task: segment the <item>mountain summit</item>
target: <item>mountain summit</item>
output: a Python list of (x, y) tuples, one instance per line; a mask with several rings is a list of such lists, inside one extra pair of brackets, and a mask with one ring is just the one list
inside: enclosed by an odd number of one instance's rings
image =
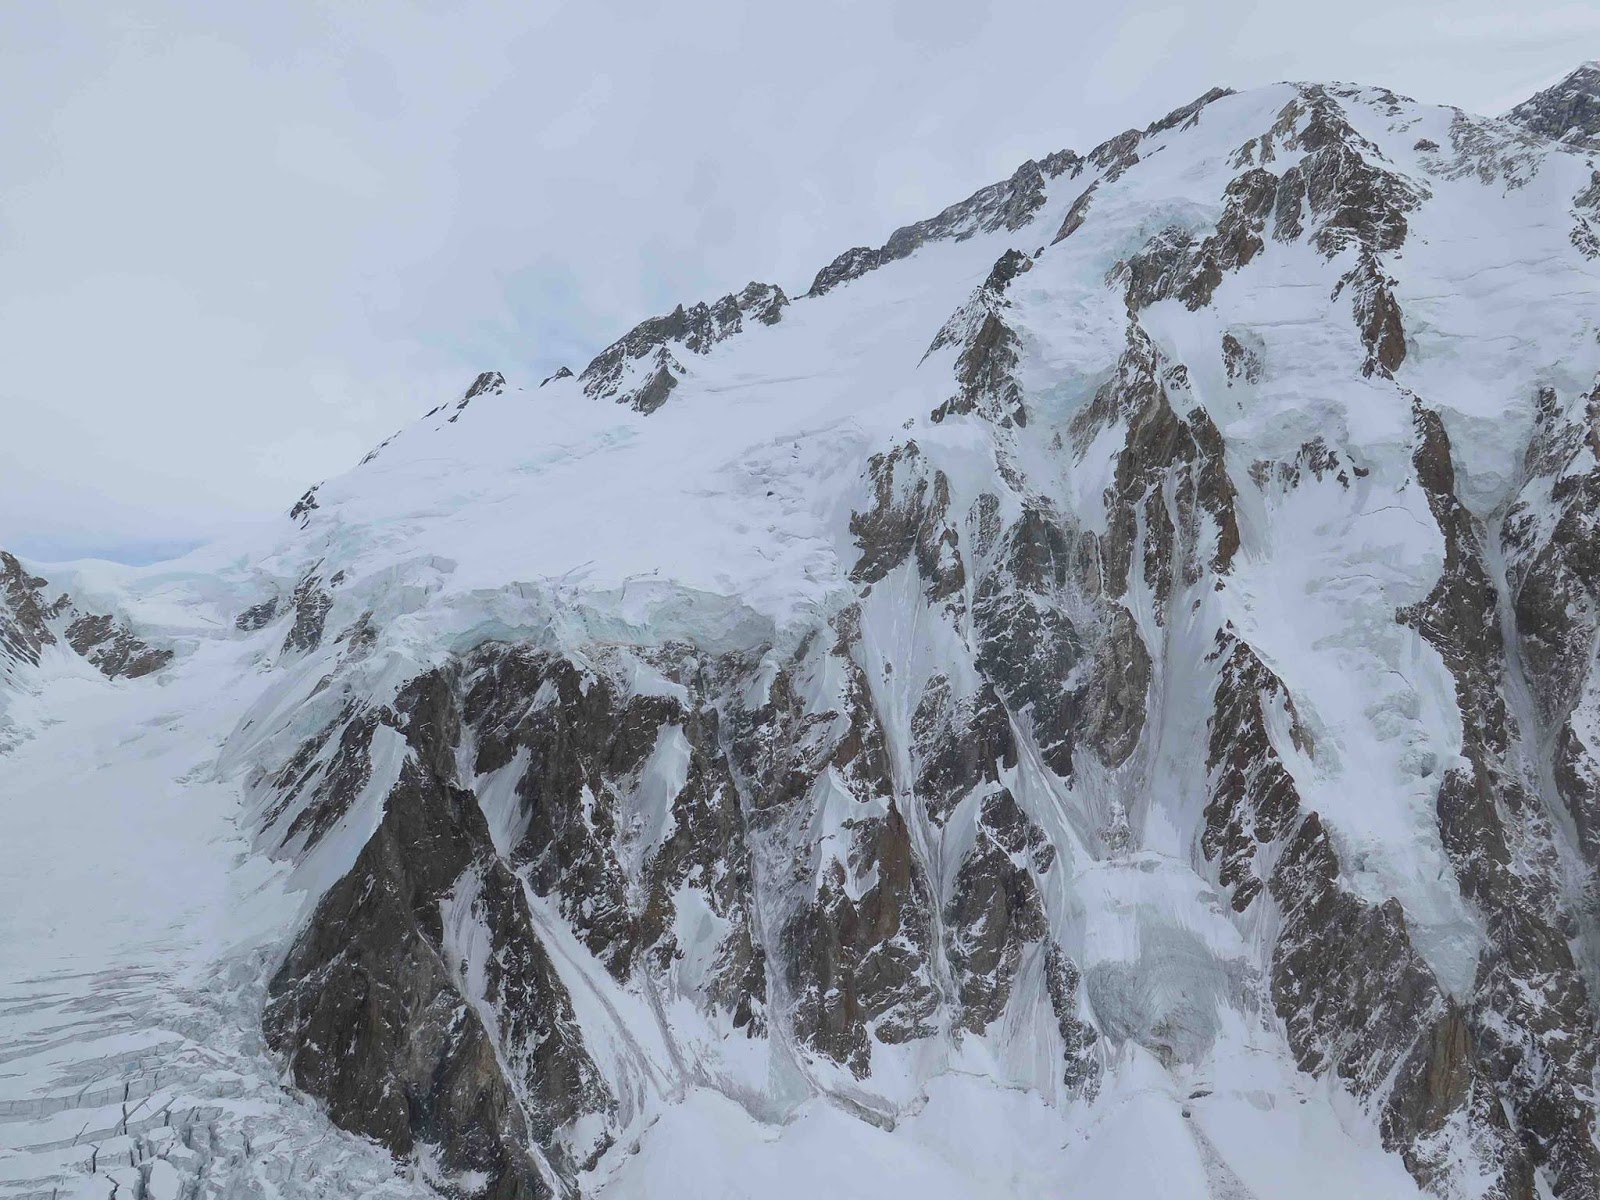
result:
[(761, 283), (642, 322), (584, 368), (534, 384), (491, 372), (305, 495), (273, 533), (143, 569), (0, 561), (0, 767), (10, 802), (1, 859), (4, 1196), (779, 1196), (1414, 1197), (1589, 1200), (1599, 1192), (1600, 857), (1600, 196), (1589, 67), (1497, 120), (1346, 84), (1217, 91), (1081, 154), (1063, 150), (820, 270), (804, 293)]

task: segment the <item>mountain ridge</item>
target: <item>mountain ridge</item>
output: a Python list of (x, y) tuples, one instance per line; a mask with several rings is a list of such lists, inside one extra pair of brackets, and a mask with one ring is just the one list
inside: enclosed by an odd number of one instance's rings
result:
[[(386, 1187), (494, 1197), (657, 1194), (674, 1168), (731, 1188), (872, 1193), (910, 1178), (931, 1195), (1034, 1194), (1069, 1177), (1105, 1194), (1580, 1197), (1600, 1185), (1595, 1113), (1600, 708), (1593, 676), (1600, 580), (1593, 550), (1600, 212), (1588, 147), (1365, 87), (1289, 84), (1204, 97), (1080, 157), (1062, 151), (823, 269), (805, 296), (764, 284), (639, 324), (582, 370), (520, 392), (494, 371), (301, 498), (282, 533), (145, 570), (68, 567), (55, 588), (168, 658), (135, 682), (111, 682), (38, 634), (44, 582), (6, 559), (9, 760), (31, 796), (64, 793), (68, 738), (95, 748), (73, 793), (116, 813), (117, 779), (140, 765), (199, 835), (228, 813), (240, 875), (221, 911), (247, 935), (195, 940), (184, 970), (233, 982), (204, 1020), (239, 1026), (227, 1064), (254, 1105), (274, 1070), (294, 1081), (282, 1119), (228, 1106), (203, 1072), (111, 1058), (20, 1073), (13, 1098), (34, 1189), (205, 1177), (241, 1196), (257, 1172), (310, 1194), (317, 1172)], [(206, 1116), (167, 1136), (102, 1114), (92, 1158), (47, 1128), (52, 1098), (86, 1074)], [(343, 1136), (303, 1157), (308, 1095)], [(160, 1005), (125, 1009), (133, 1029), (172, 1019)], [(849, 1147), (854, 1173), (828, 1175), (827, 1147)], [(27, 917), (9, 931), (49, 961)], [(140, 722), (142, 696), (183, 696)]]

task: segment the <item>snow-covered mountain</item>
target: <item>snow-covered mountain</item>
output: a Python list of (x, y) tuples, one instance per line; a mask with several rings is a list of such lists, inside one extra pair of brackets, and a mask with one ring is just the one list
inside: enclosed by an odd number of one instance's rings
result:
[(0, 1193), (7, 1196), (680, 1195), (1591, 1198), (1600, 1192), (1600, 676), (1600, 71), (1592, 65), (1498, 120), (1419, 104), (1380, 88), (1295, 84), (1205, 97), (1087, 153), (1055, 152), (878, 246), (846, 250), (798, 296), (766, 283), (643, 322), (581, 371), (519, 386), (492, 372), (299, 500), (278, 527), (149, 568), (0, 562), (0, 879)]

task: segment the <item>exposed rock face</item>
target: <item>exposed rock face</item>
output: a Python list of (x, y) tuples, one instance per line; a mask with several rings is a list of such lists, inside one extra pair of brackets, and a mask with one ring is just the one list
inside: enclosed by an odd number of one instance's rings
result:
[(1600, 629), (1600, 559), (1597, 555), (1596, 515), (1600, 510), (1600, 468), (1595, 467), (1596, 423), (1600, 418), (1600, 390), (1578, 395), (1564, 407), (1554, 390), (1547, 388), (1540, 392), (1537, 423), (1525, 466), (1529, 479), (1502, 526), (1521, 662), (1545, 731), (1553, 731), (1552, 766), (1554, 781), (1576, 835), (1577, 847), (1591, 875), (1589, 889), (1596, 892), (1595, 874), (1600, 872), (1600, 799), (1592, 652)]
[(1280, 710), (1295, 749), (1309, 753), (1310, 744), (1281, 681), (1264, 665), (1248, 643), (1223, 638), (1217, 654), (1224, 659), (1209, 727), (1208, 764), (1213, 774), (1202, 845), (1207, 857), (1218, 863), (1220, 882), (1230, 890), (1233, 909), (1243, 912), (1261, 891), (1264, 881), (1255, 866), (1260, 848), (1272, 846), (1288, 835), (1301, 815), (1295, 784), (1269, 734), (1275, 713), (1268, 713), (1269, 706)]
[[(451, 783), (461, 718), (449, 679), (438, 672), (418, 678), (395, 703), (408, 749), (399, 779), (385, 801), (384, 819), (348, 874), (328, 892), (271, 984), (264, 1027), (271, 1043), (287, 1056), (298, 1085), (325, 1099), (336, 1122), (369, 1135), (400, 1156), (433, 1145), (452, 1174), (479, 1173), (491, 1180), (487, 1194), (506, 1197), (550, 1196), (571, 1169), (552, 1137), (560, 1126), (587, 1112), (604, 1112), (613, 1101), (581, 1042), (568, 997), (535, 932), (521, 885), (494, 853), (487, 827), (470, 794)], [(546, 1161), (540, 1162), (532, 1145), (543, 1146)]]
[[(1271, 968), (1272, 1000), (1301, 1069), (1315, 1074), (1332, 1069), (1354, 1093), (1375, 1105), (1386, 1145), (1399, 1152), (1420, 1184), (1448, 1187), (1451, 1160), (1464, 1144), (1495, 1169), (1497, 1195), (1524, 1196), (1531, 1176), (1526, 1158), (1508, 1134), (1492, 1086), (1477, 1058), (1465, 1012), (1447, 996), (1411, 942), (1402, 908), (1393, 898), (1375, 906), (1343, 888), (1340, 858), (1316, 812), (1306, 813), (1284, 755), (1315, 753), (1283, 683), (1248, 644), (1229, 635), (1220, 637), (1215, 657), (1221, 664), (1209, 734), (1211, 780), (1202, 845), (1241, 914), (1265, 894), (1278, 904), (1282, 920)], [(1283, 730), (1289, 745), (1275, 746), (1273, 729)]]
[(1164, 621), (1175, 583), (1193, 584), (1205, 568), (1225, 573), (1239, 545), (1236, 492), (1224, 462), (1222, 436), (1203, 408), (1193, 408), (1181, 419), (1173, 404), (1189, 398), (1188, 370), (1180, 364), (1168, 368), (1136, 321), (1129, 326), (1128, 345), (1115, 373), (1074, 421), (1073, 437), (1084, 448), (1107, 426), (1126, 425), (1126, 442), (1117, 456), (1114, 480), (1106, 494), (1107, 528), (1098, 545), (1102, 585), (1111, 597), (1122, 597), (1131, 585), (1134, 550), (1142, 545), (1142, 580), (1152, 593), (1157, 621)]
[(1062, 776), (1071, 775), (1074, 745), (1079, 725), (1079, 696), (1063, 686), (1086, 651), (1083, 641), (1067, 610), (1068, 578), (1073, 565), (1067, 535), (1054, 513), (1030, 506), (1002, 540), (996, 555), (996, 565), (977, 587), (973, 608), (973, 625), (977, 643), (976, 662), (1013, 713), (1026, 714), (1045, 762)]
[(49, 582), (43, 578), (31, 575), (12, 554), (0, 551), (0, 620), (0, 650), (11, 660), (37, 665), (41, 648), (57, 641), (49, 623), (55, 612), (43, 601), (42, 592)]
[(911, 725), (918, 768), (915, 785), (931, 820), (942, 821), (976, 786), (999, 783), (1001, 771), (1016, 766), (1016, 745), (1008, 713), (990, 682), (983, 685), (973, 695), (954, 697), (950, 681), (940, 674), (930, 679), (919, 701)]
[[(1235, 154), (1234, 165), (1247, 167), (1226, 186), (1222, 215), (1212, 233), (1199, 241), (1183, 226), (1173, 226), (1153, 236), (1143, 249), (1112, 269), (1111, 280), (1125, 286), (1131, 311), (1174, 296), (1192, 310), (1208, 306), (1225, 277), (1243, 268), (1265, 250), (1267, 233), (1278, 242), (1308, 241), (1329, 260), (1354, 246), (1359, 256), (1333, 290), (1335, 300), (1348, 289), (1355, 323), (1369, 352), (1362, 374), (1391, 376), (1404, 360), (1406, 349), (1402, 315), (1380, 255), (1402, 246), (1408, 229), (1406, 217), (1427, 194), (1404, 177), (1383, 167), (1374, 145), (1354, 128), (1329, 89), (1303, 85), (1268, 132), (1245, 143)], [(1301, 159), (1278, 176), (1264, 167), (1282, 152), (1301, 152)], [(1067, 216), (1074, 228), (1084, 217)]]
[(1232, 331), (1223, 334), (1222, 347), (1225, 370), (1229, 384), (1241, 379), (1247, 383), (1254, 384), (1260, 382), (1262, 371), (1260, 357), (1254, 349), (1245, 345)]
[[(477, 738), (473, 772), (481, 778), (508, 769), (516, 773), (509, 857), (537, 895), (550, 897), (598, 959), (619, 979), (639, 969), (665, 976), (681, 954), (673, 921), (686, 893), (711, 913), (721, 928), (704, 980), (705, 1001), (730, 1013), (734, 1027), (753, 1035), (762, 1031), (766, 1006), (765, 964), (752, 950), (751, 871), (740, 802), (721, 739), (717, 689), (737, 664), (702, 661), (685, 649), (653, 663), (614, 663), (607, 669), (497, 647), (469, 659), (464, 713)], [(688, 699), (648, 692), (631, 694), (618, 680), (657, 671), (687, 691)]]
[[(460, 399), (451, 404), (439, 406), (425, 414), (424, 420), (438, 413), (448, 411), (450, 415), (446, 419), (446, 423), (456, 423), (473, 400), (481, 396), (503, 394), (506, 384), (503, 375), (496, 371), (487, 371), (479, 374)], [(370, 461), (374, 455), (369, 455), (364, 461)]]
[(1052, 244), (1060, 242), (1081, 228), (1086, 219), (1094, 193), (1100, 183), (1096, 179), (1073, 202), (1056, 234), (1052, 240)]
[(1392, 899), (1374, 907), (1339, 887), (1341, 866), (1323, 826), (1314, 813), (1306, 817), (1284, 849), (1271, 878), (1271, 892), (1285, 913), (1272, 973), (1273, 1001), (1288, 1028), (1290, 1042), (1302, 1069), (1313, 1073), (1331, 1069), (1357, 1094), (1379, 1101), (1384, 1142), (1401, 1153), (1413, 1175), (1425, 1186), (1448, 1186), (1451, 1157), (1467, 1150), (1494, 1166), (1494, 1195), (1527, 1196), (1532, 1173), (1515, 1145), (1505, 1136), (1504, 1121), (1493, 1092), (1477, 1070), (1463, 1017), (1441, 990), (1410, 942), (1400, 905)]
[(1097, 1034), (1093, 1025), (1078, 1016), (1078, 1000), (1081, 977), (1077, 968), (1055, 942), (1047, 948), (1044, 964), (1047, 991), (1063, 1047), (1063, 1081), (1071, 1089), (1092, 1100), (1098, 1091), (1101, 1066), (1094, 1053)]
[(1600, 258), (1600, 171), (1596, 171), (1588, 184), (1574, 198), (1571, 214), (1573, 223), (1570, 239), (1573, 245), (1588, 259)]
[(109, 615), (86, 615), (77, 616), (67, 627), (65, 636), (68, 644), (110, 678), (124, 677), (135, 678), (152, 673), (167, 664), (173, 658), (173, 651), (153, 648), (139, 639), (125, 626)]
[(744, 331), (746, 318), (768, 326), (778, 323), (789, 300), (776, 285), (752, 282), (738, 294), (729, 294), (711, 304), (700, 302), (687, 309), (680, 305), (667, 315), (648, 319), (600, 353), (578, 376), (587, 396), (610, 399), (647, 414), (660, 407), (687, 369), (673, 353), (674, 347), (688, 354), (703, 355), (722, 341)]
[(1082, 169), (1083, 161), (1067, 150), (1048, 155), (1043, 161), (1026, 161), (1009, 179), (985, 187), (963, 201), (922, 222), (898, 229), (881, 248), (859, 247), (846, 251), (818, 273), (807, 295), (815, 298), (886, 264), (906, 258), (928, 243), (949, 239), (961, 242), (975, 235), (1000, 230), (1017, 231), (1033, 219), (1044, 202), (1047, 180)]
[(175, 654), (172, 650), (153, 647), (141, 640), (126, 623), (111, 615), (84, 612), (64, 593), (48, 603), (44, 598), (48, 580), (30, 574), (14, 556), (0, 550), (0, 661), (9, 677), (18, 664), (38, 666), (42, 648), (63, 641), (108, 678), (136, 678), (153, 673), (168, 664)]
[(845, 251), (819, 271), (806, 295), (812, 298), (823, 295), (841, 285), (864, 275), (877, 268), (883, 261), (882, 251), (871, 247), (855, 247)]
[(1004, 321), (1005, 291), (1017, 277), (1031, 268), (1032, 260), (1012, 249), (995, 264), (984, 284), (974, 294), (967, 304), (943, 327), (930, 348), (930, 353), (948, 344), (961, 346), (955, 372), (961, 390), (931, 414), (936, 423), (954, 414), (966, 415), (982, 409), (983, 417), (1003, 427), (1027, 425), (1027, 415), (1020, 387), (1013, 373), (1019, 359), (1019, 335)]
[(328, 614), (334, 604), (331, 595), (324, 589), (322, 576), (309, 572), (297, 585), (292, 596), (294, 621), (284, 639), (282, 653), (303, 653), (316, 649), (321, 643)]
[(846, 825), (850, 838), (847, 860), (826, 860), (814, 900), (799, 911), (784, 930), (783, 947), (789, 967), (787, 985), (795, 1000), (792, 1018), (797, 1035), (815, 1049), (847, 1066), (860, 1079), (871, 1068), (871, 1040), (892, 1045), (930, 1034), (937, 997), (928, 973), (932, 934), (928, 915), (931, 901), (928, 885), (912, 849), (907, 825), (892, 801), (885, 816), (864, 818)]
[(950, 936), (949, 959), (957, 983), (961, 1024), (978, 1035), (1003, 1014), (1027, 947), (1043, 950), (1049, 934), (1045, 911), (1034, 878), (1051, 870), (1056, 852), (1039, 826), (1020, 810), (1011, 794), (1002, 787), (984, 799), (977, 825), (977, 843), (961, 865), (944, 919)]
[(1584, 63), (1558, 83), (1512, 108), (1506, 115), (1507, 119), (1535, 134), (1576, 145), (1589, 144), (1600, 138), (1600, 62)]
[(931, 601), (958, 599), (967, 581), (959, 534), (950, 517), (949, 480), (936, 470), (931, 476), (915, 441), (902, 444), (887, 454), (876, 455), (867, 463), (874, 494), (871, 508), (851, 515), (850, 528), (861, 552), (851, 577), (870, 588), (913, 555)]
[(244, 609), (235, 619), (235, 627), (243, 632), (252, 632), (266, 627), (276, 618), (278, 607), (278, 597), (274, 596)]
[(317, 509), (319, 505), (316, 494), (319, 487), (313, 486), (304, 493), (291, 508), (288, 514), (291, 520), (298, 522), (302, 528), (306, 528), (309, 523), (311, 513)]

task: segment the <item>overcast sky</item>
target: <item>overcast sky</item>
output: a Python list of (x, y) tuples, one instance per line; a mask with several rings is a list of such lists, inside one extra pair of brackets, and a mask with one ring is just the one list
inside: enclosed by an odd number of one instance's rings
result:
[(490, 368), (535, 381), (564, 363), (576, 369), (642, 317), (761, 278), (803, 292), (816, 269), (851, 244), (872, 243), (1055, 148), (1086, 149), (1126, 127), (1145, 124), (1217, 83), (1239, 88), (1290, 78), (1359, 80), (1481, 112), (1498, 112), (1600, 53), (1600, 4), (1396, 2), (1141, 4), (926, 0), (885, 3), (614, 2), (250, 4), (12, 0), (0, 12), (0, 419), (0, 545), (45, 560), (91, 554), (142, 560), (290, 504), (306, 486), (349, 466), (377, 441)]

